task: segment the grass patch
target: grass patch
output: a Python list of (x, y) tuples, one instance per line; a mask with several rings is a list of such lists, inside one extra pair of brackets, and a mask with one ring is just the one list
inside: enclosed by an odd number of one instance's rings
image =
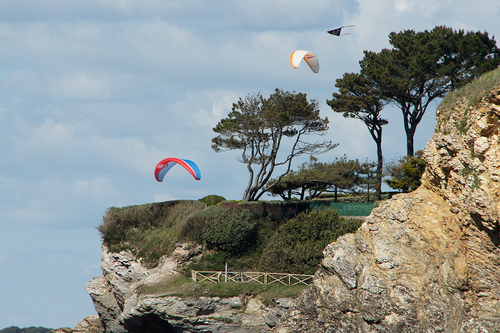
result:
[(475, 171), (467, 167), (464, 167), (461, 171), (461, 175), (467, 183), (470, 183), (473, 188), (479, 188), (480, 185), (480, 181)]
[(210, 297), (214, 297), (229, 298), (238, 296), (242, 297), (247, 296), (258, 296), (266, 306), (274, 306), (274, 300), (283, 297), (297, 298), (300, 294), (308, 286), (304, 285), (298, 285), (290, 286), (279, 283), (275, 283), (266, 285), (255, 283), (237, 283), (232, 281), (225, 283), (213, 283), (209, 282), (193, 283), (192, 279), (179, 275), (173, 280), (162, 283), (143, 285), (139, 286), (136, 290), (138, 294), (153, 294), (158, 296), (199, 297), (203, 296)]
[(452, 106), (465, 98), (468, 102), (468, 107), (474, 106), (480, 102), (484, 97), (486, 97), (491, 90), (500, 83), (500, 68), (484, 74), (476, 80), (469, 84), (463, 87), (456, 91), (452, 91), (448, 93), (445, 97), (442, 102), (443, 106), (448, 105)]
[(457, 129), (460, 134), (464, 135), (466, 134), (468, 129), (467, 122), (467, 118), (463, 118), (458, 122)]

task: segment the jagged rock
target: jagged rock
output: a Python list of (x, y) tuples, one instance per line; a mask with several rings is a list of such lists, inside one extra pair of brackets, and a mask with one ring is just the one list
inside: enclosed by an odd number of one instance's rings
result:
[(94, 315), (86, 317), (83, 321), (82, 321), (74, 328), (73, 333), (102, 333), (104, 332), (104, 328), (102, 324), (101, 320), (98, 315)]
[(99, 277), (96, 277), (87, 283), (86, 288), (92, 299), (96, 310), (105, 326), (105, 332), (117, 332), (115, 333), (125, 332), (125, 330), (119, 321), (121, 312), (121, 308), (118, 302), (118, 299), (124, 300), (123, 296), (117, 297), (111, 285), (103, 275)]
[(268, 310), (266, 314), (263, 317), (264, 320), (267, 326), (271, 328), (277, 326), (285, 312), (292, 307), (294, 303), (293, 299), (289, 298), (281, 298), (275, 301), (278, 306), (272, 308)]
[[(194, 332), (236, 332), (247, 333), (268, 332), (268, 326), (264, 317), (269, 313), (270, 309), (264, 307), (261, 301), (256, 298), (249, 298), (243, 299), (239, 297), (224, 298), (216, 297), (180, 297), (139, 292), (137, 287), (152, 286), (165, 283), (179, 274), (174, 271), (177, 266), (198, 255), (201, 251), (201, 247), (190, 244), (179, 244), (172, 255), (161, 259), (157, 268), (147, 270), (130, 252), (111, 253), (104, 244), (101, 264), (104, 276), (96, 277), (87, 283), (86, 288), (92, 298), (96, 309), (103, 324), (105, 333), (146, 332), (150, 333), (159, 332), (175, 332), (179, 331)], [(182, 286), (184, 294), (198, 294), (200, 287), (197, 283), (189, 283)], [(283, 313), (285, 308), (290, 306), (292, 300), (280, 299), (275, 313), (277, 317)]]
[(50, 332), (55, 333), (104, 333), (104, 328), (102, 322), (98, 315), (90, 315), (83, 320), (79, 323), (77, 325), (74, 329), (68, 328), (63, 328), (55, 329)]

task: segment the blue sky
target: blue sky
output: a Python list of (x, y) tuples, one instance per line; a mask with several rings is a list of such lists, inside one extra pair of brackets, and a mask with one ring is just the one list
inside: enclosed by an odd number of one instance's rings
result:
[[(377, 0), (311, 0), (306, 2), (291, 0), (215, 1), (197, 0), (73, 0), (1, 0), (0, 8), (0, 180), (0, 327), (17, 326), (73, 327), (87, 315), (96, 314), (84, 286), (92, 277), (100, 275), (101, 238), (96, 229), (107, 208), (176, 199), (198, 199), (212, 193), (240, 200), (249, 177), (245, 166), (237, 161), (238, 152), (215, 153), (210, 147), (214, 126), (229, 113), (232, 103), (252, 92), (260, 92), (266, 97), (277, 88), (305, 93), (320, 103), (321, 114), (331, 119), (328, 135), (312, 140), (334, 140), (340, 147), (318, 158), (326, 162), (346, 154), (350, 159), (375, 160), (375, 145), (364, 125), (333, 113), (325, 102), (335, 90), (335, 80), (347, 72), (358, 72), (364, 50), (378, 51), (389, 46), (388, 35), (391, 31), (413, 30), (421, 31), (444, 25), (457, 29), (486, 31), (498, 40), (500, 33), (500, 2), (496, 0)], [(388, 160), (405, 155), (405, 139), (400, 111), (389, 107), (384, 112), (391, 123), (384, 128), (383, 144), (384, 156)], [(155, 165), (165, 157), (187, 158), (197, 162), (203, 178), (198, 182), (179, 167), (172, 169), (162, 184), (155, 181), (153, 173)], [(296, 49), (313, 50), (320, 60), (320, 72), (314, 75), (306, 65), (293, 70), (288, 57)], [(417, 130), (415, 149), (423, 149), (434, 131), (436, 103), (431, 106)], [(348, 36), (336, 37), (326, 34), (327, 30), (350, 24), (356, 25)]]

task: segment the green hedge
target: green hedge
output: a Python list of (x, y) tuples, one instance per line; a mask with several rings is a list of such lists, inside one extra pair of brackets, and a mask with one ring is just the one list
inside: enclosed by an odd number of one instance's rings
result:
[(101, 234), (103, 243), (107, 245), (112, 252), (118, 252), (122, 250), (129, 250), (136, 256), (144, 259), (143, 262), (147, 267), (155, 267), (162, 256), (168, 254), (175, 249), (175, 244), (178, 240), (178, 234), (183, 222), (190, 214), (205, 209), (205, 204), (201, 202), (192, 200), (179, 200), (172, 201), (124, 207), (122, 208), (112, 207), (107, 210), (106, 214), (103, 218), (103, 223), (97, 228)]

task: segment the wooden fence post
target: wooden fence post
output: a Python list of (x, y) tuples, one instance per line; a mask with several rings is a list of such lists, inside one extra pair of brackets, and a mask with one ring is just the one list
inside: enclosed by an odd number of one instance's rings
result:
[(192, 278), (193, 282), (197, 282), (196, 279), (196, 271), (192, 270)]

